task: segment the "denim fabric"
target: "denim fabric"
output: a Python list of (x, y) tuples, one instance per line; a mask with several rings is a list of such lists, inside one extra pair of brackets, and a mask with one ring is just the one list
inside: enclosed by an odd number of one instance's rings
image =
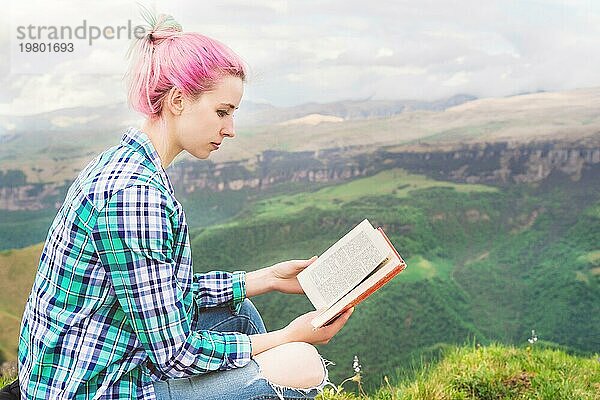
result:
[[(245, 367), (193, 376), (189, 378), (181, 378), (155, 382), (154, 387), (157, 400), (240, 400), (313, 399), (327, 380), (326, 378), (320, 387), (305, 390), (281, 387), (270, 382), (261, 376), (258, 364), (253, 359)], [(228, 307), (217, 307), (202, 310), (199, 314), (199, 328), (224, 332), (241, 332), (249, 335), (267, 332), (259, 312), (247, 298), (237, 314)]]

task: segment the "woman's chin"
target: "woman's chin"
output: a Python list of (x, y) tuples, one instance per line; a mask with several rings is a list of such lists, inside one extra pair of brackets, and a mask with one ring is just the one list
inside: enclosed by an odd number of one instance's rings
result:
[(210, 151), (197, 151), (195, 152), (187, 152), (189, 153), (194, 157), (198, 159), (208, 159), (211, 153)]

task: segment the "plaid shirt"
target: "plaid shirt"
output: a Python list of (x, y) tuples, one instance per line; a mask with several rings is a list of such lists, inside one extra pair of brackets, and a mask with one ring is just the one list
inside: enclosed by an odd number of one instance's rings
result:
[(212, 272), (204, 274), (193, 274), (188, 231), (184, 213), (156, 152), (147, 136), (136, 128), (128, 128), (119, 145), (108, 149), (93, 160), (77, 177), (50, 228), (40, 261), (37, 274), (22, 318), (18, 354), (21, 391), (26, 399), (155, 399), (152, 382), (244, 366), (250, 361), (251, 345), (249, 337), (241, 333), (223, 333), (198, 330), (197, 315), (203, 308), (227, 304), (236, 312), (245, 297), (245, 272)]

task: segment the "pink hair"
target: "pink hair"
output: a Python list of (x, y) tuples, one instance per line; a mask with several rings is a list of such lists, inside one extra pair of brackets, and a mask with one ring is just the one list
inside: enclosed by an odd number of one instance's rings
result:
[(246, 68), (243, 60), (228, 47), (216, 40), (197, 33), (183, 33), (180, 25), (170, 16), (162, 14), (156, 18), (146, 10), (142, 14), (150, 26), (144, 37), (135, 41), (130, 48), (127, 55), (132, 56), (127, 74), (127, 91), (129, 105), (135, 110), (151, 118), (160, 118), (163, 100), (171, 88), (176, 87), (188, 98), (195, 99), (204, 91), (211, 90), (220, 78), (227, 75), (238, 77), (245, 81), (246, 77)]

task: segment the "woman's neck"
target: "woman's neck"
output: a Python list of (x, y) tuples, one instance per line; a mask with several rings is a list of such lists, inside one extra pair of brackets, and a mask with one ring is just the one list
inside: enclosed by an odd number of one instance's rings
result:
[(182, 150), (174, 143), (173, 139), (174, 135), (169, 128), (169, 124), (157, 119), (146, 119), (140, 129), (147, 135), (160, 158), (162, 166), (165, 170), (170, 165), (173, 160)]

